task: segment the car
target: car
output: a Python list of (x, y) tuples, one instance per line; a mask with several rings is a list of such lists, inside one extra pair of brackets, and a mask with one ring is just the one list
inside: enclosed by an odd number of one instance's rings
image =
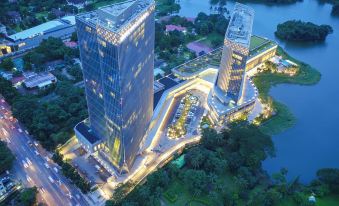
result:
[(39, 152), (36, 150), (34, 150), (35, 154), (38, 155), (39, 155)]
[(18, 130), (21, 134), (23, 132), (22, 129), (19, 128)]
[(34, 141), (34, 145), (37, 146), (39, 145), (37, 141)]
[(33, 180), (27, 175), (26, 174), (26, 178), (28, 182), (31, 182)]
[(4, 103), (6, 101), (3, 99), (1, 99), (1, 102)]
[(52, 184), (53, 183), (55, 182), (53, 178), (50, 176), (48, 176), (48, 178)]
[(58, 173), (58, 169), (55, 167), (53, 168), (56, 173)]
[(32, 163), (28, 157), (26, 157), (26, 160), (28, 164), (29, 165), (33, 164)]
[(27, 142), (29, 146), (33, 146), (32, 142), (30, 141)]
[(46, 192), (44, 188), (42, 187), (38, 190), (42, 193), (45, 193)]
[(25, 132), (28, 136), (29, 134), (29, 133), (26, 129)]
[(28, 168), (28, 164), (23, 160), (22, 161), (24, 168)]
[(46, 163), (44, 163), (45, 166), (48, 170), (50, 168), (48, 164)]

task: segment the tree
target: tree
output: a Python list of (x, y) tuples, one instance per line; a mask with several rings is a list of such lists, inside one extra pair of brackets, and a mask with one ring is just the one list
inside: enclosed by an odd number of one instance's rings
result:
[(16, 89), (17, 88), (14, 88), (11, 82), (7, 80), (2, 77), (0, 77), (0, 94), (1, 94), (5, 97), (6, 101), (10, 104), (12, 104), (14, 100), (19, 94)]
[(202, 144), (208, 149), (215, 150), (216, 148), (221, 146), (225, 144), (225, 142), (224, 135), (221, 133), (218, 134), (214, 129), (207, 128), (202, 131)]
[(317, 25), (310, 22), (305, 22), (293, 20), (291, 21), (287, 21), (281, 24), (278, 24), (275, 34), (277, 37), (282, 39), (296, 41), (323, 41), (326, 39), (327, 35), (333, 32), (333, 30), (331, 26), (327, 25)]
[(227, 29), (228, 23), (229, 23), (227, 19), (222, 15), (221, 16), (215, 24), (215, 31), (222, 35), (223, 36), (224, 36)]
[(71, 41), (77, 42), (78, 41), (77, 34), (76, 32), (73, 32), (71, 36)]
[(6, 170), (10, 170), (12, 166), (13, 162), (15, 158), (11, 151), (3, 141), (0, 141), (0, 173), (2, 173), (6, 171)]
[(183, 179), (184, 184), (188, 187), (189, 190), (194, 196), (198, 196), (204, 193), (208, 192), (209, 177), (208, 176), (203, 170), (195, 170), (189, 169), (184, 172)]
[(31, 95), (26, 95), (28, 96), (19, 96), (12, 105), (12, 107), (13, 115), (23, 123), (26, 124), (31, 124), (34, 111), (38, 109), (38, 107), (39, 107), (37, 98)]
[(318, 170), (316, 174), (317, 174), (318, 179), (322, 182), (328, 185), (331, 192), (338, 194), (339, 194), (339, 169), (335, 168), (325, 168)]
[(332, 9), (331, 14), (334, 16), (339, 16), (339, 2), (335, 4), (332, 6)]
[(202, 166), (205, 160), (206, 156), (205, 154), (206, 150), (200, 147), (194, 147), (196, 148), (192, 148), (190, 151), (189, 150), (185, 156), (185, 161), (186, 163), (189, 168), (198, 169), (202, 168)]
[(0, 64), (0, 67), (8, 71), (11, 71), (14, 67), (15, 66), (11, 58), (5, 58), (5, 60), (4, 58)]
[(31, 187), (33, 188), (27, 188), (25, 189), (19, 194), (18, 201), (20, 204), (18, 205), (28, 206), (32, 206), (36, 204), (37, 200), (36, 196), (38, 191), (36, 187)]

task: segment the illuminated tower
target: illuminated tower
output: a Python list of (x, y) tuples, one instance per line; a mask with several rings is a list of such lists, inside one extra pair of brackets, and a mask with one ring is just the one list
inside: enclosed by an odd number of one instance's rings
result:
[(214, 114), (214, 118), (220, 120), (220, 117), (226, 115), (234, 108), (244, 103), (243, 99), (247, 81), (245, 73), (246, 69), (246, 63), (249, 51), (254, 14), (253, 9), (243, 4), (236, 3), (234, 10), (225, 35), (224, 43), (218, 76), (214, 86), (209, 96), (208, 102)]
[(155, 4), (153, 0), (131, 0), (102, 7), (95, 11), (81, 14), (76, 17), (77, 31), (79, 41), (80, 55), (82, 63), (89, 117), (89, 127), (93, 134), (104, 141), (104, 145), (98, 152), (104, 156), (121, 172), (128, 172), (132, 165), (139, 150), (141, 142), (146, 133), (153, 113), (153, 80), (154, 58), (154, 12)]

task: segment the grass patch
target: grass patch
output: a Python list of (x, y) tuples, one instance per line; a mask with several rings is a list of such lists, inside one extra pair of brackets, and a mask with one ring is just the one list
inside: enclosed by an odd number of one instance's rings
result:
[[(296, 76), (291, 76), (283, 74), (266, 72), (267, 73), (261, 73), (254, 77), (253, 80), (254, 83), (258, 89), (260, 98), (263, 102), (267, 102), (269, 99), (269, 92), (271, 87), (280, 84), (288, 84), (309, 85), (313, 85), (319, 82), (321, 76), (320, 72), (315, 69), (309, 65), (298, 60), (297, 60), (289, 55), (279, 46), (277, 53), (285, 59), (291, 60), (299, 65), (299, 70)], [(291, 127), (295, 124), (296, 120), (293, 115), (286, 106), (278, 102), (273, 100), (273, 106), (276, 112), (276, 114), (268, 120), (261, 124), (260, 129), (265, 133), (270, 135), (277, 134)]]
[(264, 133), (269, 135), (273, 135), (278, 134), (282, 132), (288, 128), (290, 128), (295, 125), (296, 121), (296, 119), (293, 114), (288, 108), (287, 106), (279, 102), (275, 101), (273, 103), (273, 107), (275, 108), (276, 112), (276, 114), (272, 117), (266, 121), (261, 124), (259, 128)]
[[(181, 205), (194, 206), (208, 206), (221, 205), (222, 197), (218, 195), (219, 196), (216, 200), (210, 199), (212, 198), (206, 195), (202, 195), (195, 197), (191, 195), (187, 188), (183, 184), (180, 180), (176, 179), (169, 185), (167, 189), (163, 194), (163, 199), (167, 206), (177, 206)], [(224, 185), (228, 185), (228, 188), (232, 188), (232, 190), (237, 190), (233, 179), (231, 174), (227, 173), (225, 173), (225, 174), (218, 176), (217, 180), (220, 184)]]
[(36, 13), (36, 18), (42, 18), (46, 17), (47, 19), (48, 13), (49, 12), (46, 11), (42, 12)]
[(96, 9), (103, 6), (109, 5), (111, 4), (126, 1), (124, 0), (107, 0), (103, 1), (95, 2), (94, 5), (95, 9)]
[[(328, 196), (320, 198), (316, 198), (317, 202), (316, 202), (315, 206), (338, 206), (339, 204), (339, 195), (328, 195)], [(300, 206), (292, 200), (292, 198), (288, 198), (284, 200), (277, 206)]]
[(216, 47), (222, 46), (224, 37), (220, 34), (216, 32), (213, 32), (209, 34), (204, 39), (199, 42), (202, 43), (206, 45), (211, 48), (218, 48)]

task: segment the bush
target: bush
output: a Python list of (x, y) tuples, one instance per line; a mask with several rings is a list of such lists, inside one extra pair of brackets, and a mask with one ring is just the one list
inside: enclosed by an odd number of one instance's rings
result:
[(6, 170), (10, 170), (12, 166), (13, 162), (15, 158), (11, 151), (3, 141), (0, 141), (0, 173), (2, 173), (6, 171)]
[(339, 16), (339, 3), (335, 3), (337, 4), (333, 5), (331, 13), (333, 16)]
[(170, 202), (171, 203), (175, 203), (177, 201), (178, 197), (178, 195), (173, 191), (168, 191), (163, 194), (164, 198)]

